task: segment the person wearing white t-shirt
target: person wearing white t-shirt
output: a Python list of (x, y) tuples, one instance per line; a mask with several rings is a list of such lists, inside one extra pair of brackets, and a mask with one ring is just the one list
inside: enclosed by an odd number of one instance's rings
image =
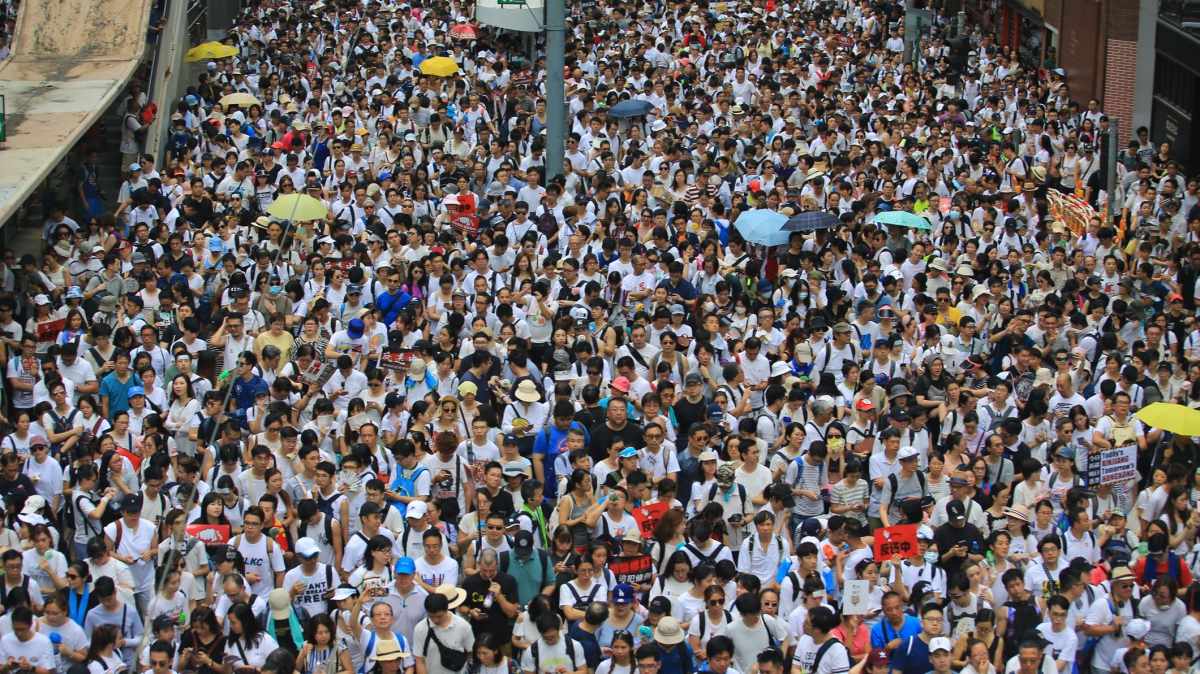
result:
[(122, 517), (104, 527), (104, 534), (114, 557), (128, 566), (134, 582), (134, 597), (140, 612), (144, 612), (154, 592), (155, 572), (155, 564), (158, 540), (156, 528), (153, 524), (141, 518), (142, 500), (137, 494), (128, 494), (122, 501)]
[(37, 628), (39, 632), (48, 638), (53, 634), (58, 634), (61, 640), (61, 652), (64, 662), (68, 660), (75, 662), (81, 661), (85, 657), (89, 644), (89, 640), (82, 627), (74, 621), (69, 619), (69, 606), (67, 598), (63, 595), (57, 594), (47, 599), (42, 618), (38, 621)]
[(415, 580), (426, 591), (432, 593), (441, 585), (447, 584), (457, 586), (459, 581), (460, 571), (458, 562), (444, 554), (445, 548), (441, 531), (431, 527), (422, 536), (422, 542), (425, 554), (415, 560)]
[(1047, 641), (1050, 647), (1058, 672), (1065, 672), (1074, 665), (1078, 641), (1076, 630), (1068, 628), (1067, 621), (1070, 605), (1066, 598), (1060, 595), (1056, 595), (1047, 600), (1047, 607), (1050, 621), (1040, 624), (1037, 629), (1041, 637)]
[(254, 595), (265, 596), (272, 589), (279, 586), (283, 581), (285, 566), (283, 555), (278, 543), (262, 533), (265, 514), (261, 507), (255, 505), (247, 508), (243, 516), (243, 533), (230, 540), (229, 545), (241, 553), (245, 563), (245, 576)]
[(226, 621), (229, 633), (227, 640), (225, 653), (226, 663), (231, 664), (234, 672), (241, 668), (254, 668), (256, 671), (264, 665), (268, 656), (279, 647), (275, 639), (264, 631), (258, 618), (248, 604), (240, 602), (231, 607)]
[(1127, 567), (1117, 567), (1111, 571), (1111, 594), (1107, 601), (1097, 601), (1092, 604), (1085, 619), (1083, 630), (1086, 636), (1100, 638), (1092, 655), (1092, 670), (1097, 674), (1108, 674), (1119, 669), (1114, 657), (1117, 650), (1130, 642), (1124, 630), (1135, 617), (1132, 595), (1136, 577)]
[[(844, 674), (849, 671), (850, 663), (849, 654), (845, 646), (834, 638), (830, 633), (841, 624), (839, 619), (831, 609), (825, 606), (818, 606), (809, 611), (808, 619), (810, 627), (809, 633), (802, 635), (797, 641), (792, 661), (792, 668), (811, 674)], [(949, 655), (948, 640), (936, 638), (930, 644), (931, 654), (939, 641), (946, 641), (946, 655)]]
[[(583, 674), (588, 670), (582, 646), (564, 633), (560, 619), (554, 613), (547, 613), (539, 617), (535, 626), (540, 636), (521, 656), (521, 670), (526, 674)], [(572, 649), (569, 654), (568, 648)]]
[(27, 607), (19, 606), (12, 609), (12, 631), (0, 637), (0, 662), (25, 662), (37, 672), (47, 672), (58, 671), (54, 648), (48, 636), (32, 629), (34, 619), (31, 610)]
[(325, 599), (338, 586), (340, 579), (333, 567), (318, 560), (322, 551), (314, 539), (305, 537), (297, 540), (295, 548), (297, 557), (301, 560), (300, 564), (288, 571), (285, 575), (282, 587), (288, 590), (294, 604), (298, 609), (302, 609), (310, 616), (327, 613), (330, 603)]

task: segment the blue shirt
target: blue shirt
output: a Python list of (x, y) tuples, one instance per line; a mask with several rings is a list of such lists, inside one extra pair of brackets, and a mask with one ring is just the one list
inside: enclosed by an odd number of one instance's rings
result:
[(890, 653), (889, 661), (891, 674), (928, 674), (930, 662), (929, 645), (917, 636), (912, 636), (904, 639), (898, 647)]
[(259, 393), (268, 393), (268, 386), (265, 381), (259, 375), (254, 375), (248, 380), (241, 376), (236, 377), (232, 385), (232, 397), (238, 410), (246, 410), (253, 406), (256, 398)]
[(534, 455), (533, 460), (542, 460), (545, 480), (544, 491), (545, 498), (553, 500), (557, 497), (557, 482), (554, 462), (565, 446), (566, 439), (570, 429), (577, 429), (583, 432), (585, 445), (590, 441), (588, 430), (578, 421), (572, 421), (567, 431), (560, 430), (553, 422), (549, 423), (535, 437), (532, 453)]
[(121, 382), (117, 377), (115, 370), (102, 378), (99, 389), (100, 397), (108, 399), (108, 417), (110, 422), (117, 412), (129, 410), (128, 392), (130, 388), (141, 385), (141, 382), (131, 371), (127, 372), (127, 381)]
[(897, 638), (905, 638), (918, 635), (921, 631), (920, 620), (914, 616), (905, 613), (903, 627), (897, 632), (886, 617), (882, 618), (870, 631), (871, 648), (884, 648), (887, 643)]

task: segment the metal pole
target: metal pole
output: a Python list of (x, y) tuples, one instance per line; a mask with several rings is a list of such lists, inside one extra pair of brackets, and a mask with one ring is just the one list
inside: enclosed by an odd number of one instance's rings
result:
[(546, 35), (546, 58), (547, 133), (546, 150), (546, 162), (547, 178), (553, 178), (563, 173), (565, 127), (565, 103), (563, 71), (565, 62), (565, 15), (564, 0), (547, 0), (545, 7), (546, 11), (545, 31)]
[(1105, 167), (1107, 178), (1107, 206), (1108, 216), (1106, 224), (1114, 224), (1119, 218), (1117, 192), (1118, 194), (1117, 170), (1119, 118), (1109, 116), (1110, 125), (1105, 144), (1108, 156)]

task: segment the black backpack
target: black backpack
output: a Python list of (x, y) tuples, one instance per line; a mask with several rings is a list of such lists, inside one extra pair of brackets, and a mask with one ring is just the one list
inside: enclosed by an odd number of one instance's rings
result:
[[(574, 646), (576, 642), (570, 637), (563, 633), (563, 641), (566, 651), (571, 663), (571, 671), (575, 671), (577, 668)], [(540, 671), (539, 641), (535, 641), (531, 647), (531, 654), (533, 661), (535, 674)]]

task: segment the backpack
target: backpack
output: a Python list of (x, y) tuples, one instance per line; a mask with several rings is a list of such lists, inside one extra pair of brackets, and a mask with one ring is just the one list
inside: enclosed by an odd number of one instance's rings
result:
[[(549, 580), (553, 581), (555, 577), (551, 573), (551, 567), (547, 553), (543, 550), (537, 548), (536, 552), (541, 562), (542, 574), (542, 582)], [(507, 573), (510, 565), (511, 551), (504, 551), (499, 554), (499, 570), (503, 573)]]
[[(818, 375), (825, 373), (827, 370), (832, 357), (832, 352), (833, 346), (831, 342), (826, 347), (824, 352), (825, 356), (825, 363), (818, 369), (816, 371)], [(860, 359), (860, 354), (858, 349), (853, 341), (847, 342), (847, 346), (850, 348), (853, 362), (858, 363)]]
[[(424, 466), (418, 465), (409, 476), (405, 476), (402, 468), (397, 470), (395, 479), (392, 484), (393, 490), (404, 496), (416, 496), (415, 484), (420, 475), (429, 470)], [(406, 514), (407, 503), (397, 502), (396, 506), (402, 516)], [(457, 483), (457, 475), (455, 479)]]
[[(1173, 552), (1168, 552), (1167, 567), (1167, 577), (1178, 583), (1183, 560)], [(1148, 584), (1152, 584), (1158, 578), (1158, 563), (1148, 557), (1144, 566), (1142, 582)]]
[[(83, 518), (85, 529), (90, 538), (100, 531), (100, 527), (92, 524), (90, 517), (84, 513)], [(72, 501), (75, 511), (83, 512), (79, 505), (80, 499), (88, 499), (94, 506), (99, 502), (84, 493), (76, 496)]]
[[(571, 672), (577, 669), (574, 646), (576, 642), (572, 638), (563, 633), (563, 641), (566, 651), (571, 663)], [(531, 655), (533, 660), (534, 666), (533, 670), (535, 674), (540, 672), (539, 640), (532, 643), (531, 650)]]
[[(332, 527), (332, 518), (329, 514), (322, 511), (323, 517), (323, 525), (326, 541), (332, 545), (333, 540)], [(307, 537), (308, 526), (308, 522), (303, 522), (298, 525), (297, 530), (300, 538)]]
[(1013, 411), (1014, 407), (1009, 404), (1004, 410), (997, 412), (990, 404), (986, 406), (990, 413), (989, 426), (987, 430), (990, 432), (994, 432)]
[[(806, 462), (803, 458), (808, 455), (805, 453), (792, 460), (797, 465), (796, 480), (793, 484), (793, 488), (799, 486), (803, 478), (804, 472), (806, 468)], [(826, 469), (826, 465), (823, 461), (817, 468), (818, 476), (818, 492), (820, 488), (819, 484), (821, 475)]]
[(833, 645), (842, 643), (839, 640), (833, 637), (829, 637), (821, 645), (818, 649), (815, 656), (810, 670), (811, 674), (819, 674), (819, 665), (823, 657)]
[(577, 609), (582, 605), (584, 609), (595, 600), (596, 591), (602, 586), (599, 582), (593, 584), (586, 599), (575, 589), (575, 587), (569, 582), (562, 585), (568, 589), (574, 598), (574, 605)]
[(698, 559), (697, 565), (705, 563), (715, 565), (717, 557), (724, 548), (722, 544), (718, 544), (710, 555), (705, 555), (691, 543), (687, 543), (683, 548), (688, 551)]
[[(743, 508), (748, 503), (747, 498), (747, 494), (745, 486), (739, 483), (734, 483), (736, 484), (738, 496), (741, 501)], [(707, 500), (712, 503), (715, 499), (719, 489), (719, 485), (713, 484), (710, 488)], [(726, 514), (727, 519), (729, 514)], [(735, 513), (740, 515), (742, 513)]]
[[(701, 610), (698, 615), (699, 623), (699, 633), (700, 639), (704, 637), (706, 628), (707, 612), (706, 610)], [(723, 609), (724, 616), (727, 624), (732, 621), (732, 615), (730, 611)]]
[[(51, 417), (53, 422), (52, 426), (54, 434), (64, 433), (73, 426), (73, 422), (75, 418), (79, 413), (79, 409), (71, 409), (65, 419), (61, 416), (51, 407), (47, 412)], [(53, 453), (57, 454), (61, 448), (62, 443), (51, 443), (51, 449)]]
[[(898, 487), (898, 476), (895, 472), (888, 476), (889, 484), (891, 488), (891, 497), (888, 504), (889, 508), (895, 503), (895, 498)], [(919, 483), (923, 497), (928, 495), (928, 489), (925, 474), (919, 470), (914, 473)]]

